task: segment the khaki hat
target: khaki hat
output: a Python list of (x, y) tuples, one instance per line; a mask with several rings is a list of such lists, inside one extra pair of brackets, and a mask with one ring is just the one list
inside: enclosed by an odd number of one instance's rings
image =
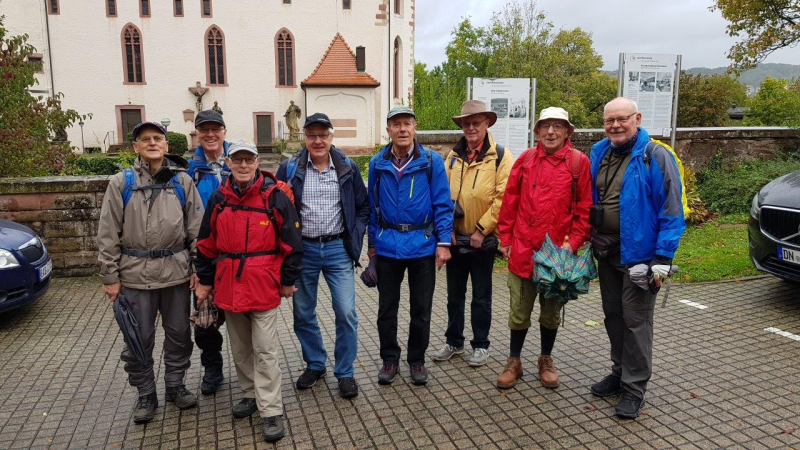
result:
[(534, 132), (538, 132), (539, 123), (543, 120), (554, 119), (566, 121), (570, 129), (570, 133), (574, 132), (575, 127), (569, 120), (569, 113), (565, 109), (558, 107), (549, 107), (541, 110), (539, 119), (535, 123), (533, 128)]
[(462, 104), (461, 115), (452, 118), (459, 127), (462, 127), (462, 119), (473, 115), (482, 114), (486, 115), (489, 120), (489, 128), (496, 123), (497, 117), (496, 113), (488, 110), (485, 103), (479, 100), (468, 100)]

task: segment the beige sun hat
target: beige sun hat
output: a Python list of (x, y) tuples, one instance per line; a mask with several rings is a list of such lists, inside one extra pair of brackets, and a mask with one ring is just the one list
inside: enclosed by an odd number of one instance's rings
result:
[(539, 123), (543, 120), (554, 119), (566, 121), (570, 129), (570, 133), (574, 132), (575, 126), (569, 121), (569, 113), (565, 109), (558, 107), (549, 107), (541, 110), (539, 119), (535, 123), (533, 128), (534, 132), (538, 132)]
[(479, 100), (468, 100), (462, 104), (461, 115), (452, 118), (457, 125), (461, 128), (462, 119), (473, 115), (482, 114), (486, 115), (489, 120), (489, 128), (497, 121), (497, 114), (487, 109), (486, 104)]

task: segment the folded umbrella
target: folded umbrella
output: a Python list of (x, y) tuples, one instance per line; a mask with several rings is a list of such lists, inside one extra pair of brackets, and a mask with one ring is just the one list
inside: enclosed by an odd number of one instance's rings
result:
[(370, 257), (370, 261), (366, 269), (362, 272), (360, 276), (362, 281), (366, 286), (371, 288), (377, 286), (378, 280), (376, 265), (376, 257)]
[(213, 300), (213, 293), (210, 294), (202, 303), (199, 307), (195, 293), (193, 292), (192, 294), (194, 310), (190, 316), (189, 320), (197, 327), (207, 329), (217, 327), (218, 317), (219, 312)]
[(129, 302), (122, 293), (119, 293), (116, 300), (112, 304), (114, 315), (122, 333), (125, 344), (130, 351), (142, 365), (148, 365), (148, 359), (146, 350), (142, 342), (138, 321), (135, 316)]
[(578, 255), (574, 255), (571, 251), (562, 248), (554, 244), (547, 234), (540, 250), (533, 255), (534, 267), (532, 279), (537, 284), (538, 290), (548, 299), (554, 299), (564, 304), (571, 300), (577, 299), (578, 295), (587, 293), (589, 288), (589, 281), (597, 277), (597, 272), (590, 252), (585, 250)]

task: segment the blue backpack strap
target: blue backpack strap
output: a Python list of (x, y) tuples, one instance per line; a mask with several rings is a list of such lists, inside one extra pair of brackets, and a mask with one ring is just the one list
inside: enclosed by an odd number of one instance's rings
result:
[(176, 172), (171, 179), (170, 182), (176, 195), (180, 201), (182, 207), (185, 207), (186, 202), (186, 198), (184, 190), (180, 182), (179, 176), (180, 172)]
[(421, 146), (424, 151), (425, 151), (427, 158), (428, 162), (428, 166), (426, 170), (426, 173), (429, 186), (432, 180), (432, 157), (431, 150), (425, 149), (425, 148)]
[(135, 185), (135, 176), (134, 172), (132, 168), (126, 168), (123, 170), (124, 178), (124, 186), (122, 191), (123, 209), (127, 206), (133, 194), (133, 189), (132, 189)]
[(291, 180), (295, 173), (297, 168), (297, 155), (293, 155), (288, 161), (287, 166), (287, 183)]

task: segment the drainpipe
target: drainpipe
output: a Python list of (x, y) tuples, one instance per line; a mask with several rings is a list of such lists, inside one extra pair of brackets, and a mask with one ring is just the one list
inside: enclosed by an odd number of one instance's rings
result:
[(52, 55), (51, 38), (49, 24), (49, 15), (47, 9), (47, 0), (43, 0), (46, 23), (46, 28), (47, 42), (48, 60), (50, 71), (50, 78), (51, 90), (50, 97), (53, 98), (55, 97), (55, 93), (53, 71), (53, 62)]

